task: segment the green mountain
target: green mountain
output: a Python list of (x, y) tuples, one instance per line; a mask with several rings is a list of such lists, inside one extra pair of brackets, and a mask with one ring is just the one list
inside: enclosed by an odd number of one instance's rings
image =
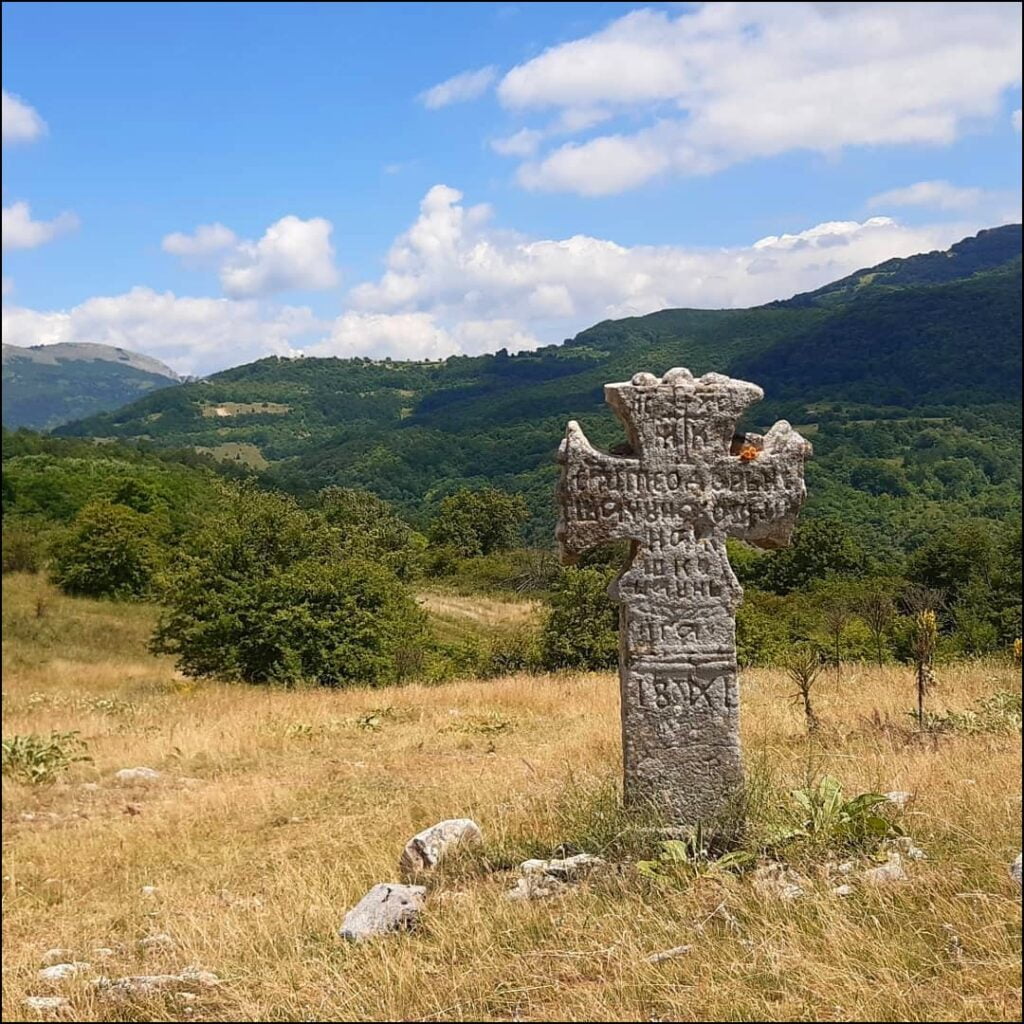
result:
[(793, 300), (740, 310), (673, 310), (597, 324), (565, 343), (514, 356), (504, 353), (418, 364), (363, 360), (269, 358), (145, 397), (124, 408), (63, 426), (59, 434), (145, 440), (155, 445), (188, 446), (255, 467), (267, 481), (299, 493), (331, 484), (368, 487), (415, 517), (454, 488), (488, 483), (525, 494), (532, 510), (531, 533), (537, 540), (549, 537), (553, 516), (554, 451), (569, 418), (579, 419), (595, 442), (614, 443), (623, 436), (603, 402), (602, 385), (646, 368), (658, 372), (682, 364), (699, 374), (714, 369), (762, 384), (769, 399), (754, 410), (748, 427), (764, 427), (784, 415), (812, 436), (818, 453), (810, 468), (811, 514), (837, 512), (885, 545), (909, 548), (950, 518), (1006, 518), (1020, 510), (1021, 228), (1015, 225), (986, 231), (943, 252), (890, 261)]
[(179, 383), (179, 375), (158, 360), (120, 348), (96, 344), (59, 343), (27, 347), (3, 345), (2, 397), (4, 426), (49, 429), (68, 421), (122, 406), (146, 394)]

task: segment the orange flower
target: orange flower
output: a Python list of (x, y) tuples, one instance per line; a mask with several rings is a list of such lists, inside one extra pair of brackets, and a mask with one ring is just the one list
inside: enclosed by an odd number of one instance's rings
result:
[(738, 456), (742, 461), (751, 461), (757, 458), (761, 451), (756, 447), (746, 442), (740, 449)]

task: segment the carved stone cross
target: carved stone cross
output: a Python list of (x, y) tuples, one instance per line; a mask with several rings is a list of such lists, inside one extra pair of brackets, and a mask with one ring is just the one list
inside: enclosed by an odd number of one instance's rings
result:
[(626, 458), (597, 451), (573, 420), (560, 447), (559, 522), (556, 533), (563, 560), (571, 562), (588, 549), (613, 540), (632, 540), (632, 561), (609, 593), (620, 602), (620, 670), (625, 799), (629, 804), (655, 804), (670, 826), (690, 826), (716, 819), (742, 787), (734, 615), (743, 593), (727, 559), (725, 540), (729, 535), (768, 549), (787, 545), (806, 492), (802, 472), (812, 446), (784, 421), (777, 422), (766, 435), (735, 438), (736, 423), (746, 408), (764, 396), (756, 385), (711, 372), (696, 380), (687, 369), (671, 369), (660, 379), (647, 372), (605, 387), (605, 398), (626, 428), (632, 454)]

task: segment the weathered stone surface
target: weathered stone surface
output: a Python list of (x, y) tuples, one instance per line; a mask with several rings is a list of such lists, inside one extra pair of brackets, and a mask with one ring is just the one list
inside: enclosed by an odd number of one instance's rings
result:
[(73, 962), (60, 963), (40, 969), (37, 973), (38, 980), (49, 983), (57, 983), (67, 980), (91, 969), (91, 965), (86, 962), (71, 961)]
[(482, 841), (482, 833), (478, 825), (469, 818), (444, 820), (417, 834), (406, 845), (400, 860), (400, 870), (408, 875), (430, 870), (436, 867), (444, 857), (461, 844), (477, 843)]
[(886, 863), (877, 867), (868, 869), (863, 872), (861, 877), (867, 884), (882, 886), (904, 881), (907, 876), (903, 864), (902, 854), (894, 850), (889, 852), (888, 859)]
[(42, 964), (47, 966), (74, 961), (74, 956), (73, 951), (65, 948), (52, 948), (43, 953), (41, 960)]
[(910, 802), (914, 799), (914, 795), (909, 791), (888, 791), (885, 795), (886, 802), (897, 809), (902, 810), (906, 808)]
[(141, 783), (146, 784), (158, 781), (161, 777), (161, 773), (158, 771), (149, 767), (140, 766), (133, 768), (125, 768), (120, 770), (115, 774), (115, 778), (118, 782), (126, 784), (136, 784)]
[(560, 518), (556, 534), (564, 561), (571, 561), (592, 547), (622, 538), (633, 541), (633, 561), (614, 585), (611, 595), (620, 602), (620, 666), (625, 792), (627, 803), (656, 805), (671, 826), (689, 826), (718, 817), (741, 785), (734, 616), (743, 592), (727, 560), (725, 541), (729, 535), (768, 549), (787, 545), (805, 496), (803, 469), (812, 447), (786, 421), (777, 422), (765, 436), (749, 434), (734, 445), (736, 423), (745, 410), (764, 396), (756, 385), (711, 372), (696, 380), (688, 370), (677, 367), (660, 378), (646, 372), (605, 387), (605, 398), (626, 428), (633, 456), (613, 456), (594, 449), (576, 422), (570, 422), (560, 450)]
[(523, 862), (520, 866), (521, 876), (514, 887), (506, 892), (506, 899), (513, 901), (530, 901), (554, 896), (579, 883), (606, 864), (602, 858), (586, 853), (582, 853), (567, 858), (546, 860), (534, 859)]
[(346, 914), (339, 932), (341, 937), (350, 941), (362, 941), (390, 932), (413, 927), (424, 907), (426, 890), (425, 886), (383, 883), (375, 886)]
[(1011, 879), (1020, 887), (1022, 884), (1022, 854), (1019, 853), (1011, 865), (1009, 871)]
[(755, 891), (764, 898), (791, 901), (798, 899), (805, 894), (805, 880), (784, 865), (778, 862), (771, 862), (760, 866), (752, 874), (751, 884)]
[(646, 962), (653, 964), (658, 964), (670, 960), (685, 956), (692, 952), (693, 947), (690, 945), (680, 945), (663, 951), (652, 954), (646, 957)]
[(69, 1008), (70, 1004), (66, 997), (58, 996), (28, 996), (21, 1003), (26, 1009), (39, 1014), (54, 1014)]
[(135, 975), (118, 978), (101, 977), (95, 980), (94, 985), (100, 995), (113, 998), (140, 996), (164, 991), (184, 989), (188, 992), (220, 985), (220, 978), (214, 973), (198, 967), (188, 967), (177, 974)]

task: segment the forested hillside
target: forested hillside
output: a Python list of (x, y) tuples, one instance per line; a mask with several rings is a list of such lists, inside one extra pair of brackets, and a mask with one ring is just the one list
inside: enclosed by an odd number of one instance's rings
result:
[(49, 429), (68, 421), (119, 407), (143, 395), (179, 383), (179, 375), (156, 359), (109, 345), (60, 343), (27, 348), (3, 345), (3, 426)]
[(1021, 227), (1013, 225), (986, 231), (943, 252), (893, 260), (792, 300), (746, 310), (674, 310), (597, 324), (563, 344), (513, 356), (506, 353), (422, 363), (270, 358), (148, 396), (127, 407), (61, 427), (59, 434), (144, 440), (154, 445), (191, 446), (260, 471), (265, 481), (301, 495), (331, 484), (366, 487), (395, 503), (414, 520), (423, 518), (444, 495), (462, 487), (489, 484), (525, 495), (530, 508), (529, 536), (540, 543), (549, 539), (553, 517), (554, 451), (569, 417), (579, 418), (595, 441), (613, 443), (621, 433), (603, 402), (602, 385), (641, 370), (686, 365), (698, 373), (714, 369), (755, 380), (765, 388), (767, 401), (753, 410), (750, 427), (762, 427), (785, 415), (815, 440), (816, 457), (810, 465), (810, 515), (840, 512), (880, 548), (911, 549), (940, 524), (970, 518), (1001, 519), (1019, 510), (1020, 430), (1016, 409), (1021, 392)]

